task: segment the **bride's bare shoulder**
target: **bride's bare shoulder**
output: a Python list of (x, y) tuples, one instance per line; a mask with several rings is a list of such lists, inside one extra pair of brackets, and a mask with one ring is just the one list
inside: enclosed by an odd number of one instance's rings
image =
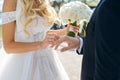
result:
[(4, 12), (15, 11), (16, 9), (17, 0), (4, 0), (3, 8), (2, 11)]

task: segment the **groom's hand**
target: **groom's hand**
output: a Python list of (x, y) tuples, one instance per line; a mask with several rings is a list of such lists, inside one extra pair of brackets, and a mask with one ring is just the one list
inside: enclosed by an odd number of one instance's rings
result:
[(62, 36), (64, 37), (60, 37), (58, 40), (53, 43), (51, 47), (55, 47), (56, 50), (60, 45), (61, 43), (65, 42), (69, 45), (67, 46), (62, 48), (61, 50), (62, 52), (72, 49), (78, 49), (80, 45), (80, 41), (79, 38), (75, 38), (67, 36)]

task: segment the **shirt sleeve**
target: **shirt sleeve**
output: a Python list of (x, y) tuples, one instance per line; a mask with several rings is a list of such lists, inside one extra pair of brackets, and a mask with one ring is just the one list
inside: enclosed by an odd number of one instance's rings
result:
[(83, 40), (80, 36), (79, 41), (80, 39), (80, 45), (78, 49), (77, 48), (77, 53), (80, 54), (83, 46)]

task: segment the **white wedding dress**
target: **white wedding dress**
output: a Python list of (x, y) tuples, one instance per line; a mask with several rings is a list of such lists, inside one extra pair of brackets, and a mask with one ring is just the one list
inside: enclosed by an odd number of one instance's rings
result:
[[(4, 49), (4, 48), (1, 49), (0, 56), (0, 80), (69, 80), (69, 79), (62, 65), (56, 52), (57, 51), (55, 51), (49, 47), (47, 48), (42, 50), (32, 51), (24, 53), (16, 54), (7, 54)], [(44, 27), (44, 25), (45, 21), (43, 17), (37, 16), (38, 18), (38, 24), (36, 27), (37, 20), (34, 20), (34, 23), (36, 24), (33, 24), (26, 29), (30, 32), (30, 36), (28, 37), (24, 31), (22, 26), (19, 22), (19, 14), (21, 10), (21, 5), (20, 0), (17, 0), (17, 6), (16, 11), (3, 13), (2, 18), (2, 20), (3, 24), (16, 20), (15, 40), (17, 42), (29, 42), (42, 41), (44, 39), (46, 31), (50, 28), (46, 27)]]

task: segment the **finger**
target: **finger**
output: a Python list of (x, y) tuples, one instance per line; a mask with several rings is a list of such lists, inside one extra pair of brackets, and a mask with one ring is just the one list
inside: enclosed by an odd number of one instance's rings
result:
[(56, 42), (53, 42), (50, 47), (52, 48), (56, 46)]
[(52, 48), (56, 46), (57, 49), (59, 45), (63, 42), (64, 42), (64, 39), (62, 37), (58, 37), (60, 38), (54, 42), (53, 43), (51, 46)]
[(57, 45), (56, 43), (55, 50), (57, 50), (61, 43), (58, 43)]
[(67, 46), (69, 47), (65, 47), (61, 49), (61, 52), (64, 52), (71, 49), (71, 47)]
[(55, 47), (58, 43), (58, 39), (57, 41), (52, 42), (51, 47), (50, 45), (51, 48)]
[(53, 41), (49, 41), (48, 43), (52, 45), (53, 43)]
[(55, 41), (59, 39), (61, 37), (56, 34), (49, 34), (48, 37), (51, 41)]
[(47, 40), (51, 42), (53, 42), (55, 37), (53, 37), (55, 36), (50, 34), (48, 35), (47, 36)]
[(53, 42), (51, 46), (52, 48), (57, 46), (61, 43), (60, 42), (58, 39), (57, 41)]
[(54, 41), (57, 41), (60, 37), (61, 36), (55, 35), (54, 37)]
[(79, 31), (80, 28), (78, 27), (74, 27), (74, 30)]
[(74, 33), (77, 34), (79, 31), (80, 30), (74, 29)]
[(50, 47), (53, 48), (55, 45), (52, 43)]
[(79, 28), (74, 28), (74, 30), (78, 30), (79, 32)]
[(75, 29), (80, 29), (80, 27), (78, 26), (76, 26)]

